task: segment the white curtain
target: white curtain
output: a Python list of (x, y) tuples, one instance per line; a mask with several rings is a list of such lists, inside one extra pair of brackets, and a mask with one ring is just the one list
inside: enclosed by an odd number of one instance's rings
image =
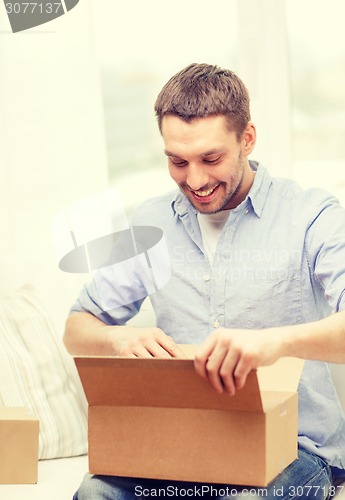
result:
[(0, 74), (0, 229), (1, 235), (0, 258), (0, 293), (9, 293), (22, 282), (26, 280), (34, 281), (47, 295), (54, 313), (62, 320), (61, 309), (67, 310), (75, 298), (82, 277), (64, 274), (58, 268), (54, 253), (51, 236), (51, 222), (57, 212), (73, 201), (106, 188), (108, 180), (101, 96), (97, 70), (93, 52), (90, 7), (88, 0), (83, 0), (67, 14), (47, 24), (25, 32), (13, 34), (5, 16), (0, 17)]
[(237, 0), (238, 24), (238, 36), (239, 74), (247, 85), (251, 96), (252, 120), (257, 125), (258, 141), (252, 157), (264, 163), (269, 169), (271, 173), (277, 176), (290, 177), (292, 173), (291, 123), (289, 61), (284, 0)]

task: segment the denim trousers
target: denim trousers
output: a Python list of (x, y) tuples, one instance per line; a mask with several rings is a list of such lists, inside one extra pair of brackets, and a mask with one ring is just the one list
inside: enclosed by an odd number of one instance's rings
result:
[(332, 472), (330, 466), (319, 457), (300, 448), (298, 454), (298, 459), (293, 462), (274, 480), (266, 487), (242, 487), (223, 484), (209, 484), (129, 478), (110, 476), (91, 475), (87, 474), (72, 500), (123, 500), (153, 498), (153, 497), (221, 499), (247, 498), (286, 499), (304, 499), (323, 500), (331, 498), (336, 490), (332, 482)]

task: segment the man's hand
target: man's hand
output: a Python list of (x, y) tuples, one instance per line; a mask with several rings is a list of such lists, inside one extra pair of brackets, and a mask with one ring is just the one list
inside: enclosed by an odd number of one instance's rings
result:
[(186, 358), (186, 356), (177, 344), (171, 338), (158, 328), (106, 327), (104, 328), (108, 328), (109, 335), (111, 335), (115, 354), (119, 356), (147, 358), (153, 357), (160, 358)]
[(222, 328), (213, 332), (199, 348), (195, 356), (195, 369), (200, 376), (208, 380), (217, 392), (221, 393), (225, 390), (229, 395), (234, 395), (236, 390), (241, 389), (245, 384), (247, 376), (251, 370), (260, 366), (272, 364), (283, 355), (282, 337), (274, 329), (260, 330), (228, 329)]
[(76, 355), (122, 356), (133, 357), (186, 358), (179, 346), (159, 328), (152, 327), (148, 328), (137, 328), (130, 326), (109, 326), (94, 316), (89, 313), (83, 312), (78, 312), (69, 316), (66, 323), (66, 328), (64, 338), (65, 345), (71, 354)]

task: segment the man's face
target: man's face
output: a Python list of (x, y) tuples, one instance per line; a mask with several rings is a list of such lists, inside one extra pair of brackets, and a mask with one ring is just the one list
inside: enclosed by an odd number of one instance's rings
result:
[[(235, 131), (229, 131), (226, 120), (224, 116), (212, 116), (193, 120), (188, 123), (174, 115), (163, 116), (162, 127), (162, 134), (165, 145), (165, 153), (168, 158), (169, 170), (171, 176), (195, 208), (202, 213), (214, 213), (222, 210), (236, 207), (246, 196), (252, 184), (254, 176), (247, 159), (248, 149), (248, 138), (245, 133), (238, 142)], [(255, 137), (250, 150), (254, 147)]]

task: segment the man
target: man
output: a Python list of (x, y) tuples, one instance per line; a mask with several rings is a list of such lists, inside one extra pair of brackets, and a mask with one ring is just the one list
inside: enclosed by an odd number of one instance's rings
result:
[[(250, 118), (248, 93), (242, 81), (230, 71), (206, 64), (192, 64), (175, 75), (163, 88), (156, 101), (155, 109), (164, 143), (170, 174), (181, 190), (146, 202), (137, 213), (135, 223), (160, 227), (164, 233), (169, 252), (172, 276), (168, 284), (151, 296), (159, 328), (134, 328), (124, 325), (140, 308), (142, 299), (106, 312), (100, 305), (105, 283), (110, 294), (107, 267), (83, 290), (67, 322), (65, 344), (73, 354), (118, 355), (142, 357), (177, 357), (183, 355), (177, 343), (201, 344), (194, 359), (197, 374), (209, 381), (216, 391), (232, 395), (244, 386), (248, 373), (256, 367), (273, 363), (281, 356), (294, 356), (307, 359), (299, 387), (299, 458), (268, 486), (266, 498), (274, 498), (274, 491), (283, 486), (284, 498), (292, 498), (297, 485), (305, 489), (302, 497), (329, 498), (333, 491), (333, 477), (345, 470), (345, 421), (325, 361), (345, 363), (345, 211), (332, 196), (320, 190), (303, 191), (292, 181), (272, 178), (262, 165), (248, 160), (256, 142), (256, 129)], [(139, 479), (87, 476), (75, 497), (79, 499), (135, 498), (135, 486), (144, 482)], [(150, 487), (166, 484), (149, 480)], [(116, 289), (116, 277), (110, 285)]]

